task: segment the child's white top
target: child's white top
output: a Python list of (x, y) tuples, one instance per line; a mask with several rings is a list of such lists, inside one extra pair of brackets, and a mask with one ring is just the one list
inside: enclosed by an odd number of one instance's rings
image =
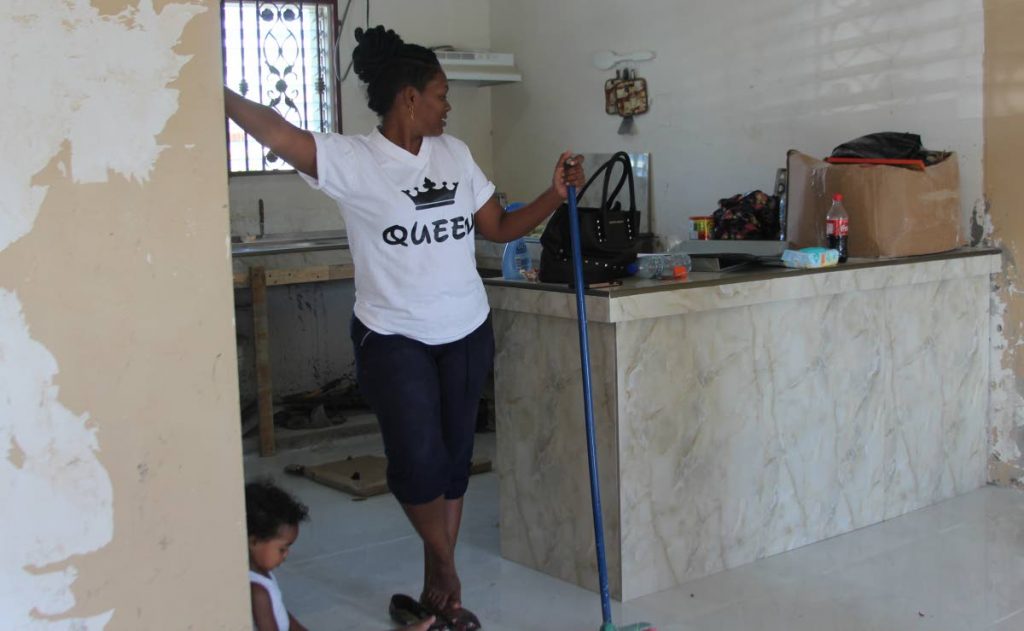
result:
[(486, 320), (489, 310), (486, 293), (476, 268), (475, 249), (475, 213), (491, 198), (495, 189), (473, 159), (466, 144), (448, 135), (424, 137), (418, 154), (414, 155), (385, 138), (378, 129), (366, 135), (315, 134), (318, 180), (302, 176), (312, 186), (336, 200), (345, 223), (355, 270), (355, 315), (370, 329), (382, 334), (399, 334), (433, 346), (454, 341), (471, 333)]
[[(266, 589), (270, 597), (272, 606), (273, 614), (277, 625), (278, 631), (289, 631), (290, 625), (289, 616), (283, 600), (283, 597), (275, 577), (271, 571), (268, 577), (250, 570), (249, 575), (250, 582), (261, 586)], [(256, 628), (254, 620), (254, 629)]]

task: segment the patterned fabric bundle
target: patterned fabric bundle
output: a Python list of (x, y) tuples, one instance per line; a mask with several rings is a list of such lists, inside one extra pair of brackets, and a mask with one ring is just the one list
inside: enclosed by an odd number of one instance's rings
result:
[(773, 240), (778, 238), (780, 229), (777, 197), (768, 195), (759, 189), (746, 195), (738, 194), (730, 198), (719, 200), (719, 207), (713, 214), (714, 225), (713, 232), (713, 239), (730, 240), (752, 239)]

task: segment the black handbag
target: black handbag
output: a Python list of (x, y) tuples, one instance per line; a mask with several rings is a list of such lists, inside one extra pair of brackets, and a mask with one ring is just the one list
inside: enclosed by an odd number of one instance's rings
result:
[[(585, 284), (608, 282), (628, 275), (628, 266), (635, 262), (640, 248), (639, 229), (640, 213), (636, 208), (633, 174), (629, 157), (625, 152), (617, 152), (594, 172), (577, 195), (578, 205), (587, 190), (598, 177), (603, 175), (601, 204), (598, 208), (578, 206), (580, 226), (581, 254)], [(542, 247), (539, 280), (549, 283), (571, 283), (573, 275), (570, 254), (569, 218), (567, 205), (563, 203), (551, 217), (540, 239)], [(616, 199), (626, 183), (628, 183), (628, 209), (623, 211), (621, 202)], [(612, 172), (617, 164), (623, 168), (617, 183), (609, 194)]]

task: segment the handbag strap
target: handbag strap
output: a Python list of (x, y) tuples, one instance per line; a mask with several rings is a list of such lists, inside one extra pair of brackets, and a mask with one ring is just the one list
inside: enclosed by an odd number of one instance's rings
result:
[[(581, 189), (577, 192), (577, 203), (581, 202), (586, 192), (599, 176), (604, 175), (600, 210), (605, 218), (610, 207), (612, 202), (618, 195), (624, 183), (628, 180), (629, 186), (629, 211), (636, 211), (634, 183), (632, 169), (628, 154), (620, 151), (615, 153), (611, 158), (595, 170)], [(610, 182), (611, 172), (615, 164), (622, 164), (623, 171), (611, 195), (608, 195), (608, 186)]]
[[(604, 174), (602, 197), (601, 211), (603, 219), (607, 219), (607, 213), (611, 206), (612, 201), (616, 199), (624, 184), (628, 179), (629, 187), (629, 211), (636, 211), (635, 192), (633, 174), (630, 160), (628, 154), (620, 151), (614, 154), (606, 165), (608, 167)], [(617, 163), (622, 165), (623, 171), (611, 195), (608, 195), (608, 187), (613, 167)]]

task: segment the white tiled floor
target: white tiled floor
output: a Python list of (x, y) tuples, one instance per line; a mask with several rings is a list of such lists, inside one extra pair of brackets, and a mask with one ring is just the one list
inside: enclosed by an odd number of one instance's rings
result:
[[(1024, 630), (1024, 492), (990, 487), (872, 527), (691, 582), (679, 588), (613, 606), (617, 623), (644, 621), (655, 623), (660, 631), (784, 631)], [(289, 559), (278, 573), (290, 610), (313, 631), (389, 629), (386, 606), (392, 592), (418, 594), (422, 574), (420, 544), (391, 495), (356, 502), (343, 493), (280, 472), (287, 463), (314, 464), (353, 455), (380, 453), (379, 436), (364, 436), (326, 447), (284, 453), (269, 459), (246, 457), (246, 476), (270, 475), (311, 507), (312, 521), (304, 527)], [(465, 604), (479, 615), (487, 631), (562, 630), (596, 630), (600, 625), (599, 598), (589, 592), (504, 560), (498, 555), (497, 480), (493, 473), (472, 478), (458, 555)], [(479, 436), (478, 454), (493, 455), (494, 435)]]

